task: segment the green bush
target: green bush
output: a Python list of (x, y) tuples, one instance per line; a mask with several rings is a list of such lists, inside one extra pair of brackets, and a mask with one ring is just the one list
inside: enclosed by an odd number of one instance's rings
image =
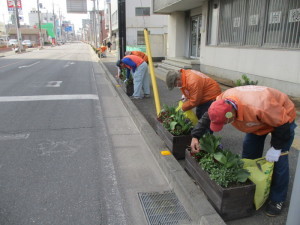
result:
[(242, 75), (242, 79), (243, 80), (239, 79), (234, 83), (236, 85), (234, 86), (238, 86), (253, 85), (257, 85), (258, 83), (258, 81), (250, 81), (250, 79), (244, 74)]

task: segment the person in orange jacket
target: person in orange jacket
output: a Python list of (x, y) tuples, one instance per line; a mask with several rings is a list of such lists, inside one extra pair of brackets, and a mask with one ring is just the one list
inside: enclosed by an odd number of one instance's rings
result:
[(295, 122), (296, 112), (293, 102), (289, 99), (287, 95), (275, 89), (262, 86), (254, 86), (250, 85), (232, 88), (227, 90), (217, 97), (217, 99), (209, 108), (192, 131), (191, 153), (196, 153), (200, 151), (199, 140), (209, 128), (215, 132), (222, 130), (223, 126), (230, 123), (237, 129), (246, 133), (243, 143), (243, 147), (242, 158), (253, 159), (262, 157), (264, 148), (264, 143), (267, 135), (271, 133), (271, 146), (267, 152), (265, 157), (268, 162), (275, 162), (270, 193), (270, 200), (266, 206), (265, 211), (268, 216), (275, 216), (281, 213), (282, 207), (287, 195), (289, 179), (289, 164), (287, 155), (281, 155), (282, 152), (288, 152), (294, 139), (294, 130), (296, 126)]
[(141, 58), (148, 64), (148, 56), (144, 53), (140, 51), (127, 51), (126, 50), (125, 55), (133, 55), (137, 56)]
[(212, 79), (206, 75), (198, 71), (181, 69), (180, 71), (173, 70), (168, 72), (166, 78), (166, 83), (170, 91), (175, 87), (179, 87), (181, 90), (183, 95), (182, 98), (184, 102), (182, 106), (182, 111), (187, 111), (195, 107), (196, 107), (196, 115), (199, 120), (202, 116), (208, 109), (211, 104), (216, 98), (217, 96), (221, 94), (221, 89), (217, 82)]

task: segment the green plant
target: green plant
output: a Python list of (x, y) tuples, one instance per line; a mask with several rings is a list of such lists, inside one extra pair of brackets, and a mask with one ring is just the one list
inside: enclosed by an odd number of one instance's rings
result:
[(243, 80), (239, 79), (234, 83), (236, 85), (234, 86), (238, 86), (253, 85), (257, 85), (258, 83), (258, 81), (250, 81), (250, 79), (244, 74), (242, 75), (242, 79)]
[(213, 180), (221, 186), (226, 187), (230, 185), (238, 183), (242, 183), (246, 181), (250, 175), (250, 174), (247, 170), (243, 169), (243, 162), (238, 154), (235, 154), (228, 150), (223, 150), (220, 144), (221, 138), (208, 133), (200, 139), (200, 144), (202, 151), (194, 155), (194, 158), (198, 161), (201, 168), (207, 172), (212, 180)]
[(124, 82), (126, 83), (124, 84), (130, 85), (128, 84), (133, 84), (133, 78), (131, 73), (130, 72), (130, 76), (127, 80), (126, 78), (126, 74), (127, 72), (125, 68), (121, 69), (121, 70), (119, 78)]
[(220, 143), (221, 137), (219, 137), (209, 134), (211, 133), (206, 133), (200, 140), (200, 145), (201, 149), (202, 149), (207, 152), (211, 154), (213, 154), (218, 151), (220, 147)]
[(157, 119), (161, 122), (166, 129), (172, 134), (176, 136), (190, 134), (190, 132), (193, 127), (193, 125), (190, 119), (186, 118), (182, 110), (177, 110), (176, 112), (176, 108), (174, 106), (170, 106), (164, 105)]

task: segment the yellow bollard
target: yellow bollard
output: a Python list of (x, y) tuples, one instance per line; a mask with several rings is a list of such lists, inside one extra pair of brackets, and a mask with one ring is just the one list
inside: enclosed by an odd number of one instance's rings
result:
[(157, 115), (159, 115), (160, 111), (161, 111), (161, 107), (158, 90), (154, 70), (152, 58), (150, 47), (149, 37), (148, 35), (148, 31), (145, 27), (144, 31), (144, 35), (146, 44), (146, 48), (148, 57), (148, 61), (149, 65), (150, 73), (152, 84), (154, 96), (155, 103)]

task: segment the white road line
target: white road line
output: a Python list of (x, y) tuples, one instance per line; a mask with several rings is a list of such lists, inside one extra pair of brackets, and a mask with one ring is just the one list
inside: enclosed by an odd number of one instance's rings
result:
[(16, 64), (22, 61), (18, 61), (16, 62), (2, 66), (0, 68), (3, 68), (11, 65)]
[(82, 94), (84, 95), (47, 95), (29, 96), (6, 96), (0, 97), (0, 102), (13, 102), (32, 101), (36, 101), (55, 100), (99, 100), (99, 99), (98, 95), (86, 94)]
[(30, 135), (30, 133), (21, 133), (17, 134), (0, 134), (0, 141), (11, 140), (17, 140), (24, 139), (28, 139), (28, 138)]
[(60, 87), (60, 86), (62, 82), (63, 81), (49, 81), (46, 86), (47, 87)]
[(40, 63), (40, 61), (38, 61), (32, 64), (23, 66), (19, 66), (18, 68), (23, 68), (30, 67), (36, 64)]

